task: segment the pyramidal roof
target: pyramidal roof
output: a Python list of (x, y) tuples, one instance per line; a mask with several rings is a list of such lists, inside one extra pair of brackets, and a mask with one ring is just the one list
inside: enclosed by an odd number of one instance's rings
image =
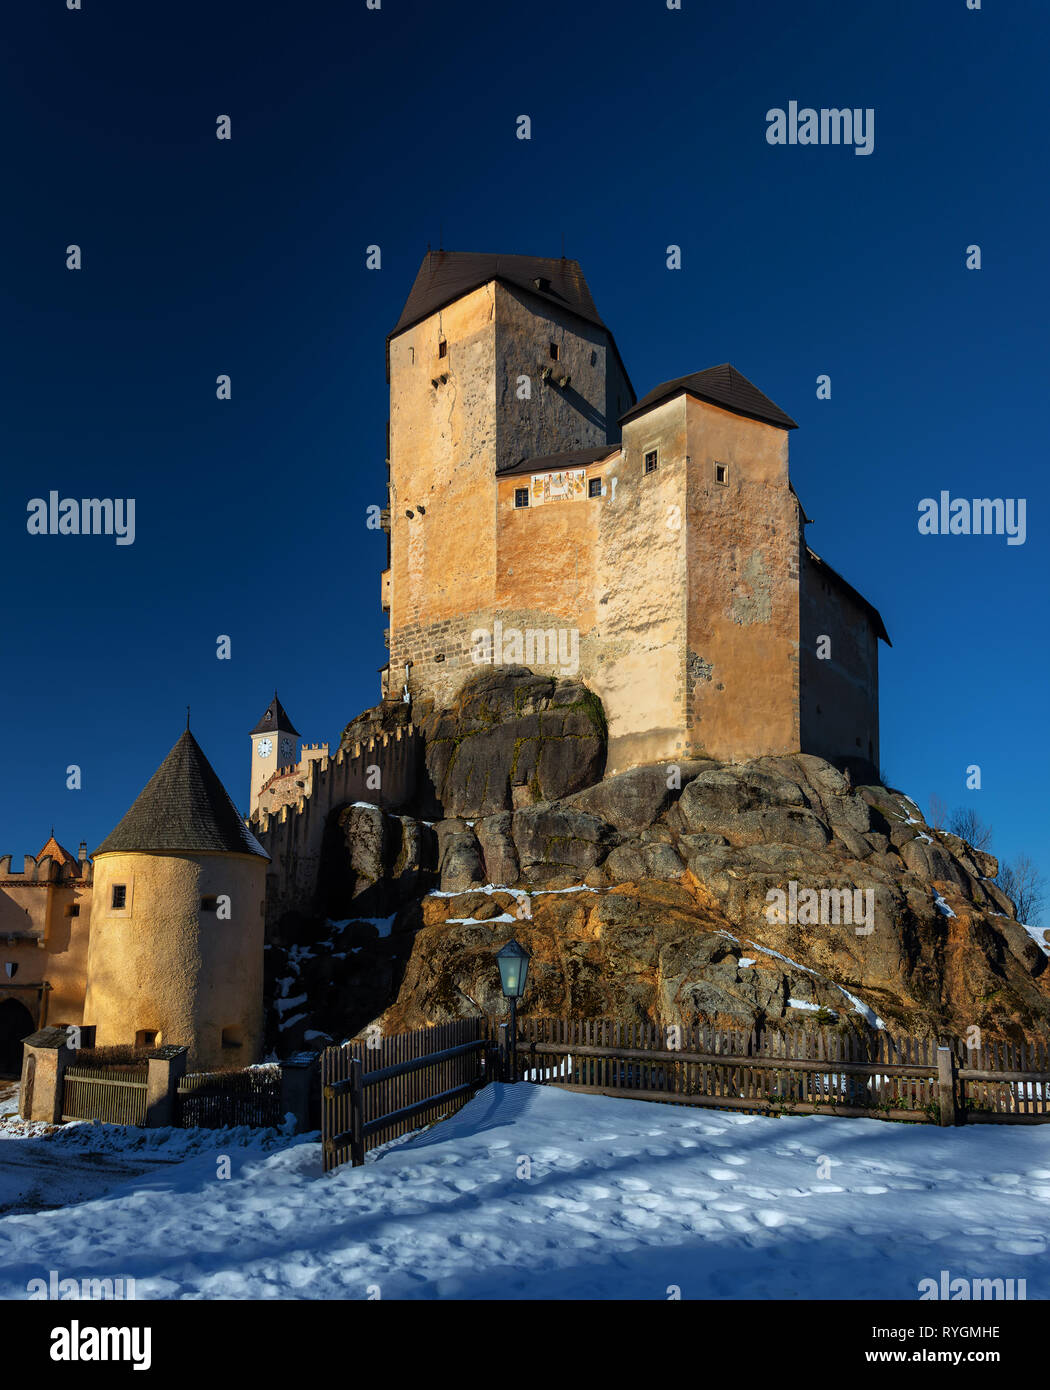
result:
[(77, 859), (56, 841), (53, 832), (41, 850), (35, 857), (38, 862), (48, 855), (61, 864), (69, 863), (78, 863)]
[(797, 423), (728, 362), (710, 368), (662, 383), (647, 394), (620, 418), (621, 424), (683, 392), (742, 415), (785, 429), (797, 429)]
[(600, 327), (604, 327), (578, 262), (574, 260), (534, 257), (514, 254), (458, 252), (439, 250), (426, 253), (400, 317), (390, 336), (396, 335), (457, 299), (492, 280), (500, 280), (567, 310)]
[(268, 855), (243, 822), (219, 778), (188, 729), (181, 736), (118, 825), (93, 853), (148, 852), (211, 852)]
[(253, 735), (260, 733), (270, 733), (281, 730), (297, 737), (301, 737), (292, 724), (275, 691), (273, 697), (264, 714), (256, 726), (249, 732)]

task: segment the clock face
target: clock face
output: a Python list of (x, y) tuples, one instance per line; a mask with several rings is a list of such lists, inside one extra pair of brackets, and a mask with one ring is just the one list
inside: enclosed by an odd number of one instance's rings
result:
[(264, 738), (259, 741), (257, 748), (258, 753), (261, 758), (267, 758), (271, 755), (273, 748), (272, 740), (268, 738)]
[(289, 738), (283, 738), (280, 744), (280, 751), (282, 758), (291, 758), (294, 753), (294, 742)]

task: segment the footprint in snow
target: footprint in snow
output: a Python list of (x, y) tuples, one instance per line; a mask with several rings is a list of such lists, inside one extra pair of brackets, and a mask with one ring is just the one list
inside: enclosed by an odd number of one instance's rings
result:
[(1046, 1241), (1036, 1238), (1027, 1240), (1021, 1239), (1004, 1240), (996, 1242), (996, 1249), (1005, 1253), (1020, 1255), (1031, 1255), (1044, 1253), (1046, 1246)]
[(713, 1168), (708, 1170), (708, 1176), (717, 1181), (731, 1181), (736, 1178), (737, 1174), (732, 1169), (726, 1168)]
[(766, 1228), (773, 1229), (788, 1223), (789, 1217), (778, 1209), (760, 1209), (754, 1213), (757, 1220)]

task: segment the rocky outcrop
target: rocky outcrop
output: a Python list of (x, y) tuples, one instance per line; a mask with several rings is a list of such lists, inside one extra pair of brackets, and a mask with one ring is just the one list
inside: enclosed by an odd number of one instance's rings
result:
[[(513, 934), (534, 954), (525, 1012), (666, 1023), (695, 1021), (698, 1014), (722, 1027), (837, 1019), (842, 1027), (865, 1028), (875, 1021), (922, 1036), (960, 1035), (975, 1024), (994, 1037), (1044, 1036), (1050, 1024), (1050, 974), (1045, 946), (1014, 920), (1014, 907), (995, 884), (995, 858), (928, 824), (904, 794), (878, 785), (857, 786), (821, 758), (799, 755), (724, 766), (709, 760), (637, 769), (582, 788), (605, 754), (582, 687), (529, 677), (508, 684), (483, 677), (429, 729), (428, 760), (444, 811), (433, 822), (355, 804), (332, 819), (325, 851), (325, 914), (299, 920), (269, 950), (273, 1038), (282, 1049), (353, 1034), (378, 1017), (385, 1029), (402, 1029), (501, 1007), (494, 953)], [(562, 740), (569, 769), (549, 773), (544, 745)]]
[(581, 683), (534, 675), (526, 669), (510, 667), (480, 675), (465, 686), (451, 709), (426, 714), (419, 720), (425, 742), (428, 785), (422, 792), (424, 813), (432, 817), (484, 817), (546, 800), (557, 800), (601, 780), (607, 744), (604, 714), (599, 699)]

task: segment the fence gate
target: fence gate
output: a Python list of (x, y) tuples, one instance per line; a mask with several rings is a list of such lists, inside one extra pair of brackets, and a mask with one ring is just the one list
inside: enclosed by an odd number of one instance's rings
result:
[(322, 1129), (324, 1172), (344, 1162), (363, 1163), (365, 1151), (460, 1109), (492, 1075), (495, 1045), (487, 1038), (484, 1019), (466, 1019), (382, 1038), (374, 1048), (361, 1040), (326, 1049), (322, 1057)]
[(122, 1125), (143, 1125), (146, 1117), (147, 1082), (146, 1067), (121, 1069), (72, 1066), (65, 1071), (61, 1120), (93, 1120)]

